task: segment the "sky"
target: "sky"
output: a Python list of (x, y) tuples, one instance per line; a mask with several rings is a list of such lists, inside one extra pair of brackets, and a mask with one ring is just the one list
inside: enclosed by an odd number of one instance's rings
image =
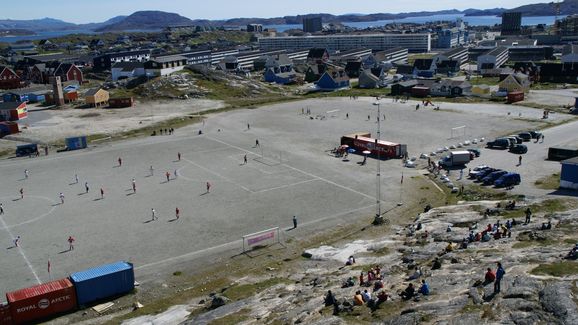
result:
[(403, 1), (387, 0), (286, 0), (282, 1), (264, 0), (211, 0), (207, 2), (196, 0), (69, 0), (22, 0), (18, 1), (2, 0), (5, 4), (1, 6), (0, 19), (10, 19), (25, 20), (49, 17), (75, 23), (101, 22), (118, 15), (127, 15), (140, 10), (160, 10), (168, 12), (174, 12), (191, 19), (224, 19), (242, 17), (249, 18), (256, 17), (263, 18), (312, 13), (346, 14), (351, 13), (391, 13), (453, 9), (463, 10), (468, 8), (485, 9), (498, 7), (511, 8), (532, 3), (549, 2), (549, 0), (494, 0), (474, 1), (452, 0), (407, 0)]

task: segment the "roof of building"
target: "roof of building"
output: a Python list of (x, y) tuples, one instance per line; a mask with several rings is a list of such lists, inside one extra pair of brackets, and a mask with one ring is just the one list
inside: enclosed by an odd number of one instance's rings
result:
[(359, 81), (360, 83), (369, 81), (378, 82), (379, 80), (378, 76), (377, 76), (371, 71), (374, 69), (367, 69), (362, 71), (359, 77)]
[(482, 55), (490, 55), (497, 56), (503, 54), (501, 53), (506, 52), (509, 50), (505, 47), (503, 47), (499, 46), (501, 47), (497, 47), (493, 49), (492, 49)]
[(59, 67), (55, 70), (54, 74), (57, 75), (62, 73), (66, 73), (75, 65), (68, 63), (63, 63), (58, 66)]
[(567, 159), (562, 161), (561, 163), (563, 164), (567, 164), (578, 165), (578, 157), (574, 157), (574, 158)]
[(310, 49), (308, 54), (308, 58), (322, 58), (327, 51), (325, 48), (313, 48), (311, 49)]
[(429, 58), (431, 59), (416, 59), (413, 66), (419, 70), (427, 70), (431, 69), (432, 63), (433, 63), (433, 59)]
[(162, 63), (178, 61), (187, 60), (187, 58), (183, 56), (179, 55), (167, 55), (165, 56), (160, 56), (152, 58), (151, 57), (151, 61), (156, 61), (154, 62)]
[(144, 63), (142, 62), (119, 62), (112, 65), (112, 69), (120, 69), (123, 71), (132, 71), (138, 68), (144, 68)]
[(0, 102), (0, 110), (12, 110), (16, 109), (24, 103), (22, 102)]
[(104, 89), (99, 88), (91, 88), (93, 89), (89, 89), (85, 94), (85, 96), (93, 96), (99, 92), (99, 91)]
[(359, 61), (348, 61), (345, 67), (346, 70), (360, 70), (362, 66), (362, 63)]
[(407, 88), (409, 87), (413, 87), (417, 85), (418, 85), (418, 81), (414, 79), (415, 80), (410, 80), (397, 83), (392, 86), (398, 85), (398, 87), (403, 87)]
[(466, 47), (457, 47), (455, 48), (454, 48), (442, 53), (443, 56), (450, 57), (459, 54), (465, 51), (466, 53), (468, 52), (468, 48)]
[(451, 59), (449, 60), (442, 60), (436, 64), (437, 68), (454, 68), (459, 66), (460, 65), (460, 61), (458, 60)]
[(52, 53), (54, 54), (49, 54), (35, 55), (25, 56), (25, 58), (29, 58), (37, 61), (44, 62), (56, 61), (67, 60), (73, 60), (79, 57), (78, 55), (70, 55), (63, 53)]
[(399, 64), (401, 65), (397, 65), (397, 73), (400, 74), (413, 74), (413, 67), (412, 65), (404, 64)]

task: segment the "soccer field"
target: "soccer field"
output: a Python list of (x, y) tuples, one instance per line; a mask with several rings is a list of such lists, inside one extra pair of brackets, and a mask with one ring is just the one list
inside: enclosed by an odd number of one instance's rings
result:
[[(363, 216), (372, 216), (375, 210), (375, 161), (371, 160), (364, 167), (356, 164), (363, 159), (355, 154), (346, 162), (329, 155), (327, 151), (338, 145), (340, 135), (361, 131), (376, 132), (375, 109), (370, 99), (354, 101), (338, 99), (286, 103), (256, 110), (242, 110), (210, 116), (205, 125), (194, 125), (178, 130), (175, 135), (152, 137), (96, 146), (77, 152), (54, 153), (36, 158), (19, 158), (0, 161), (0, 200), (6, 212), (0, 218), (0, 293), (67, 276), (73, 272), (104, 263), (125, 260), (135, 263), (138, 281), (147, 282), (150, 272), (170, 269), (172, 264), (224, 251), (239, 254), (243, 235), (279, 226), (285, 234), (298, 237), (307, 230), (309, 236), (317, 229)], [(382, 127), (382, 138), (395, 142), (407, 143), (411, 155), (430, 151), (446, 143), (451, 128), (457, 125), (470, 125), (467, 135), (479, 137), (526, 126), (528, 122), (498, 117), (481, 118), (473, 114), (424, 110), (416, 113), (410, 104), (382, 105), (382, 111), (388, 115)], [(382, 161), (382, 192), (385, 208), (397, 203), (402, 169), (400, 160)], [(299, 219), (299, 228), (289, 233), (284, 230), (291, 227), (293, 214)], [(68, 251), (68, 236), (76, 237), (75, 250)], [(301, 115), (301, 107), (312, 109), (312, 116)], [(13, 238), (21, 236), (19, 247), (13, 247)], [(151, 221), (153, 207), (159, 220)], [(177, 206), (180, 210), (180, 219), (174, 220)], [(206, 190), (206, 181), (212, 184), (210, 194)], [(404, 173), (409, 176), (417, 172), (405, 169)], [(59, 203), (61, 191), (64, 195), (64, 204)], [(20, 199), (19, 188), (24, 190), (24, 198)], [(47, 268), (48, 259), (51, 263), (50, 277)], [(25, 179), (24, 170), (29, 170), (29, 177)], [(118, 157), (122, 157), (122, 166), (118, 166)], [(134, 177), (136, 193), (131, 189)], [(100, 188), (104, 189), (104, 199), (100, 194)], [(202, 127), (204, 135), (196, 134)], [(85, 193), (85, 181), (90, 191)], [(247, 165), (242, 161), (247, 154)], [(261, 146), (254, 145), (257, 138)]]

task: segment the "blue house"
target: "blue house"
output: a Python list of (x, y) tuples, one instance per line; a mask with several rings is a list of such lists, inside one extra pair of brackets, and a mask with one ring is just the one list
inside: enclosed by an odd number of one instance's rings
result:
[(3, 96), (3, 101), (6, 102), (27, 102), (29, 101), (29, 97), (27, 93), (16, 91), (12, 91), (14, 92), (5, 93)]
[(560, 183), (560, 188), (578, 190), (578, 157), (568, 159), (561, 162), (562, 166), (561, 168)]
[(318, 81), (317, 86), (320, 90), (329, 91), (346, 88), (350, 88), (350, 80), (346, 73), (344, 69), (336, 67), (331, 67), (326, 71), (325, 71)]
[(294, 83), (296, 78), (296, 73), (293, 68), (293, 63), (291, 59), (285, 54), (280, 54), (276, 57), (272, 57), (268, 58), (265, 65), (266, 69), (265, 68), (264, 78), (266, 82), (274, 82), (280, 84), (287, 84)]

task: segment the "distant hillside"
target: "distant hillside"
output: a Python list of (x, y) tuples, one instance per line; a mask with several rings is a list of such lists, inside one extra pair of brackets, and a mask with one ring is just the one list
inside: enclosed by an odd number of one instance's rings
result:
[[(540, 3), (534, 4), (526, 5), (511, 9), (507, 10), (509, 12), (522, 12), (522, 16), (551, 16), (555, 15), (555, 6), (551, 3)], [(567, 15), (578, 14), (578, 0), (566, 0), (560, 3), (560, 15)]]
[(126, 16), (116, 16), (104, 22), (100, 23), (94, 23), (82, 24), (76, 25), (78, 29), (96, 30), (97, 29), (120, 22), (126, 18), (128, 17)]
[(193, 21), (187, 18), (174, 13), (170, 13), (159, 11), (140, 11), (132, 14), (116, 23), (114, 23), (104, 27), (95, 29), (98, 32), (104, 32), (128, 30), (146, 30), (161, 29), (168, 26), (183, 25), (192, 25)]
[[(555, 5), (551, 2), (549, 3), (539, 3), (526, 5), (511, 9), (498, 8), (482, 10), (474, 9), (468, 9), (463, 12), (466, 16), (501, 16), (503, 12), (521, 12), (523, 16), (527, 17), (534, 16), (555, 16)], [(578, 0), (566, 0), (560, 3), (560, 15), (567, 15), (578, 14)]]
[(76, 28), (77, 25), (59, 20), (50, 18), (42, 18), (44, 19), (26, 20), (0, 20), (0, 29), (20, 29), (34, 31), (44, 31), (63, 30), (69, 28)]

